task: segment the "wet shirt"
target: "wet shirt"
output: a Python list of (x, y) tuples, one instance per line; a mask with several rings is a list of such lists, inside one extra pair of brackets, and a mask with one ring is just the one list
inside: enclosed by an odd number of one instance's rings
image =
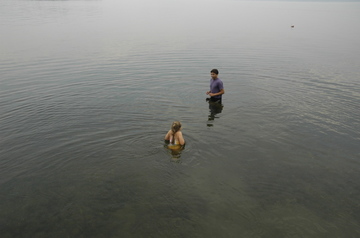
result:
[[(216, 93), (220, 92), (223, 88), (223, 83), (218, 77), (216, 80), (212, 79), (210, 81), (210, 89), (211, 93)], [(222, 96), (223, 95), (219, 95), (217, 96), (212, 97), (215, 98), (219, 98), (219, 100)]]

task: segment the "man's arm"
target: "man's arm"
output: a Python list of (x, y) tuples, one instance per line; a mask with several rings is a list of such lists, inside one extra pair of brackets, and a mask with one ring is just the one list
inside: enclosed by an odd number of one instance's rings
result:
[(212, 97), (214, 96), (218, 96), (224, 94), (225, 94), (225, 93), (224, 89), (221, 89), (220, 92), (216, 93), (210, 93), (208, 94)]

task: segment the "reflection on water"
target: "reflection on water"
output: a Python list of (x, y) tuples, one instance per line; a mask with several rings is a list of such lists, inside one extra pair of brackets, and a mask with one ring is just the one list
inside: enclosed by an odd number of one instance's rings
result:
[(216, 116), (222, 112), (223, 108), (224, 107), (222, 103), (208, 101), (209, 106), (209, 110), (210, 114), (208, 116), (208, 120), (207, 125), (208, 127), (212, 127), (213, 125), (213, 121), (216, 119), (214, 118), (219, 118), (219, 116)]
[[(0, 12), (1, 43), (0, 66), (0, 237), (191, 237), (358, 237), (360, 233), (359, 183), (360, 179), (359, 143), (360, 119), (359, 46), (360, 28), (353, 27), (353, 22), (360, 22), (360, 8), (358, 3), (317, 3), (250, 1), (154, 1), (107, 0), (101, 1), (12, 1), (4, 0)], [(220, 69), (227, 88), (225, 99), (226, 109), (220, 104), (204, 104), (203, 92), (208, 88), (208, 70), (215, 67)], [(183, 123), (187, 148), (173, 148), (162, 141), (164, 130), (175, 117)], [(189, 13), (185, 19), (182, 12)]]

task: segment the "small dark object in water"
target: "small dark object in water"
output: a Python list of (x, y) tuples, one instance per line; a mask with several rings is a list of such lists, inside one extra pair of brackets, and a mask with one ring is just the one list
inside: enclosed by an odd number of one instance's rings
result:
[(292, 25), (291, 28), (294, 28), (294, 25)]

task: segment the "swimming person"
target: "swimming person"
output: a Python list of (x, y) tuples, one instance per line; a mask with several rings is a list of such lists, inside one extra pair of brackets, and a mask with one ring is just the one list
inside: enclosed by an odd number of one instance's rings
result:
[(210, 73), (211, 73), (210, 86), (210, 91), (208, 91), (205, 93), (211, 97), (206, 99), (206, 100), (212, 102), (217, 102), (221, 104), (222, 102), (222, 94), (224, 94), (225, 93), (223, 85), (223, 83), (218, 77), (219, 72), (218, 71), (217, 69), (212, 69)]
[(167, 141), (171, 144), (168, 147), (171, 149), (180, 149), (182, 145), (183, 146), (185, 145), (185, 141), (182, 134), (181, 129), (181, 123), (178, 121), (174, 121), (171, 126), (171, 128), (167, 133), (165, 137), (165, 141)]

